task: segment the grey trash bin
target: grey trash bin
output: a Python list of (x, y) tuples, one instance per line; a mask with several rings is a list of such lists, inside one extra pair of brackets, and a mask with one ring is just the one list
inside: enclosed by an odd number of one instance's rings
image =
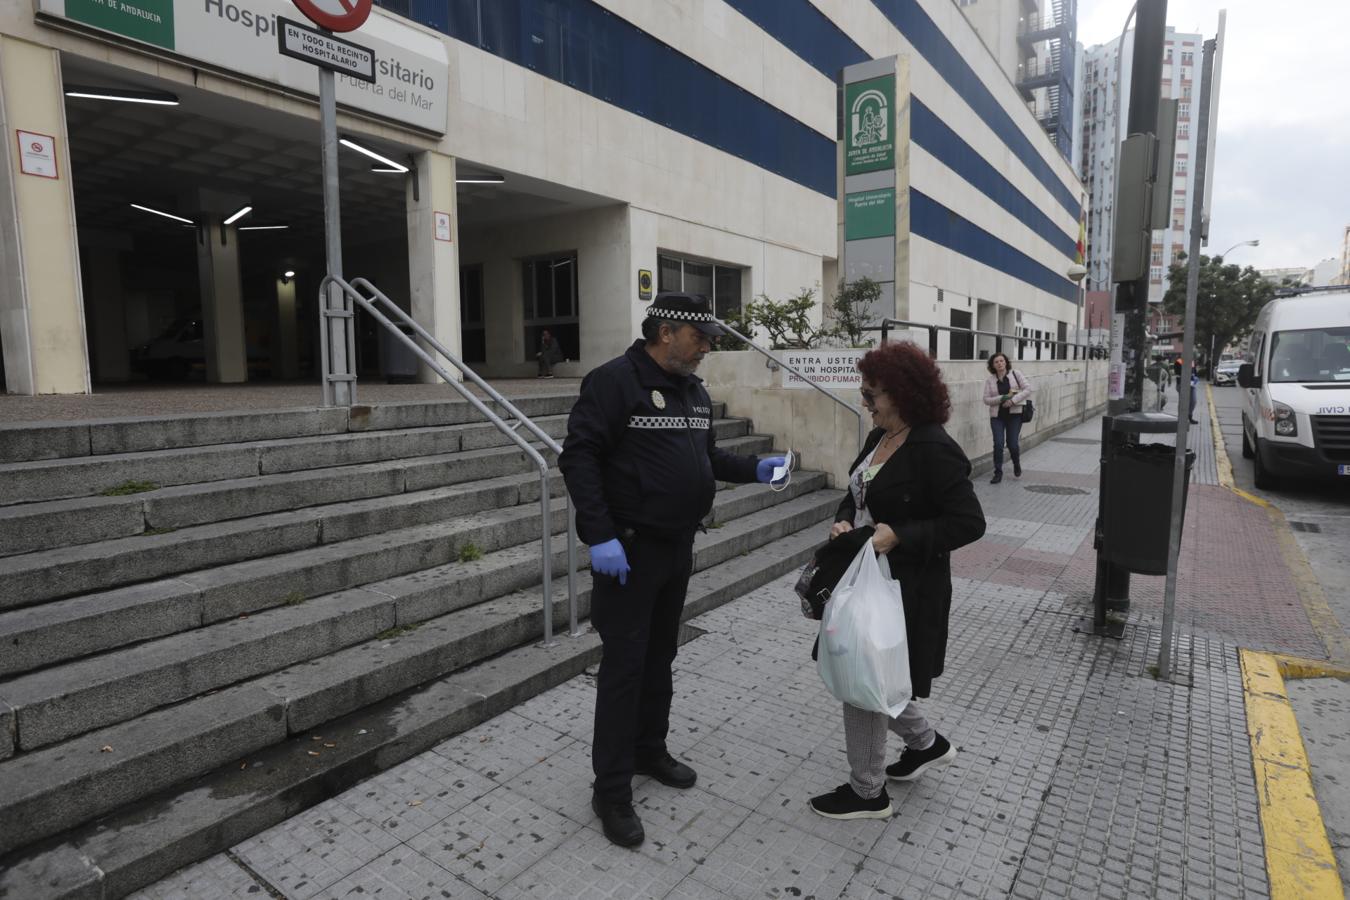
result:
[[(1104, 491), (1103, 550), (1107, 560), (1131, 572), (1148, 575), (1166, 575), (1167, 568), (1172, 484), (1175, 448), (1167, 444), (1112, 441), (1107, 451)], [(1144, 413), (1117, 417), (1113, 424), (1114, 430), (1135, 433), (1162, 433), (1165, 419), (1175, 423), (1175, 418)], [(1185, 457), (1185, 476), (1184, 485), (1188, 485), (1195, 458), (1195, 452), (1188, 450)], [(1183, 524), (1187, 491), (1182, 490), (1181, 513)]]

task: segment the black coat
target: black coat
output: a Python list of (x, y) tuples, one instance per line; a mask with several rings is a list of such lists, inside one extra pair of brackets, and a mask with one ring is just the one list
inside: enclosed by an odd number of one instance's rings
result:
[(758, 457), (737, 455), (717, 447), (712, 420), (712, 401), (698, 377), (668, 375), (644, 350), (644, 342), (638, 339), (625, 354), (594, 369), (583, 379), (580, 395), (571, 412), (559, 465), (576, 511), (577, 535), (591, 547), (616, 537), (626, 528), (657, 538), (691, 540), (699, 524), (712, 508), (717, 480), (739, 483), (756, 482)]
[[(952, 593), (950, 552), (979, 539), (985, 532), (985, 517), (970, 480), (971, 466), (961, 447), (937, 423), (913, 428), (903, 445), (887, 460), (868, 486), (864, 502), (876, 523), (889, 525), (898, 537), (898, 546), (887, 555), (892, 575), (900, 581), (904, 604), (914, 696), (928, 697), (932, 680), (943, 673)], [(852, 522), (856, 511), (851, 491), (839, 505), (835, 520)], [(878, 443), (885, 432), (876, 428), (867, 438), (864, 449), (849, 468), (850, 473)]]

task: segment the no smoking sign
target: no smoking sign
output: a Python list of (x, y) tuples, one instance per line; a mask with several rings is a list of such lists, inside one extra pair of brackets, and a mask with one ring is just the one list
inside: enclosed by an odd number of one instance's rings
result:
[(317, 25), (334, 32), (349, 32), (355, 30), (365, 23), (371, 12), (373, 0), (293, 0), (294, 4), (300, 12)]

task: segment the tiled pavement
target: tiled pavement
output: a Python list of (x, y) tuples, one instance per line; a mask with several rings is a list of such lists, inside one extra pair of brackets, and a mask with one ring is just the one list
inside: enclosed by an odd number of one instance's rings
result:
[[(1196, 478), (1181, 555), (1177, 680), (1170, 684), (1153, 679), (1163, 579), (1136, 577), (1126, 639), (1105, 640), (1074, 633), (1073, 618), (1088, 612), (1092, 575), (1091, 526), (1096, 504), (1096, 421), (1027, 452), (1024, 478), (976, 486), (990, 518), (987, 538), (955, 554), (955, 600), (947, 670), (923, 708), (960, 750), (954, 765), (890, 789), (897, 813), (890, 821), (834, 822), (811, 815), (804, 800), (847, 779), (838, 704), (825, 692), (809, 658), (815, 626), (800, 617), (789, 576), (693, 621), (705, 633), (685, 646), (679, 657), (670, 747), (699, 770), (699, 785), (682, 793), (639, 778), (634, 793), (649, 839), (637, 852), (610, 847), (588, 807), (593, 678), (578, 677), (208, 861), (177, 873), (142, 893), (143, 897), (241, 896), (427, 898), (752, 898), (1158, 897), (1259, 897), (1269, 895), (1236, 650), (1242, 645), (1314, 654), (1317, 639), (1296, 601), (1271, 539), (1267, 517)], [(1075, 487), (1084, 493), (1036, 491), (1036, 487)]]

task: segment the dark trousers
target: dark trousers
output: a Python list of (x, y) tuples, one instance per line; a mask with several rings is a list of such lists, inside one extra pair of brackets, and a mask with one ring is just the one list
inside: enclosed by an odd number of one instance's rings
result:
[(630, 569), (625, 586), (615, 578), (594, 573), (590, 620), (602, 639), (603, 653), (599, 671), (593, 743), (593, 764), (596, 794), (612, 802), (631, 802), (631, 783), (637, 763), (664, 756), (673, 688), (671, 667), (676, 655), (679, 626), (692, 565), (692, 539), (664, 541), (640, 537), (624, 542)]
[(1020, 448), (1019, 439), (1022, 422), (1020, 414), (1012, 413), (1007, 416), (999, 415), (990, 418), (993, 437), (993, 459), (995, 472), (1002, 473), (1005, 441), (1012, 461), (1015, 465), (1020, 465)]

